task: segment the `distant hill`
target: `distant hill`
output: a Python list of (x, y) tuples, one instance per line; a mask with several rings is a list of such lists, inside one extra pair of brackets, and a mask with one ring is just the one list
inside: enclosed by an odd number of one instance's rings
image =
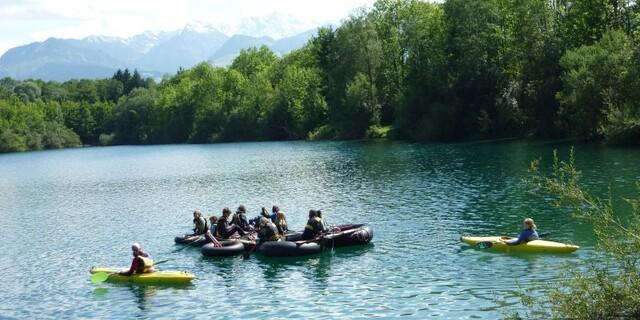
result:
[(290, 37), (285, 37), (277, 40), (270, 37), (255, 37), (244, 35), (234, 35), (229, 37), (215, 28), (208, 26), (188, 26), (181, 30), (170, 32), (145, 32), (126, 39), (114, 37), (92, 36), (81, 39), (64, 39), (50, 38), (42, 42), (36, 42), (10, 49), (0, 57), (0, 77), (8, 76), (17, 79), (40, 78), (38, 79), (63, 81), (80, 78), (102, 78), (110, 76), (118, 69), (124, 68), (137, 69), (144, 75), (158, 77), (176, 72), (180, 67), (189, 68), (203, 61), (209, 61), (219, 66), (227, 66), (243, 48), (265, 45), (281, 55), (303, 46), (316, 32), (316, 28)]
[(227, 41), (212, 55), (208, 58), (215, 66), (224, 66), (230, 64), (235, 57), (239, 54), (242, 49), (253, 47), (259, 47), (263, 45), (270, 47), (276, 41), (269, 37), (254, 37), (243, 35), (234, 35)]

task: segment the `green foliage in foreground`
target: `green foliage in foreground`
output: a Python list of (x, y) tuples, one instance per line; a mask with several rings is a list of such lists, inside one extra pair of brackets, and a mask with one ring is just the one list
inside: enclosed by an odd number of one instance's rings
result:
[(637, 1), (485, 0), (481, 1), (447, 0), (442, 3), (430, 3), (417, 0), (379, 0), (370, 8), (356, 11), (337, 28), (323, 28), (302, 48), (280, 58), (266, 47), (244, 49), (229, 67), (221, 68), (202, 63), (188, 70), (181, 69), (157, 83), (151, 79), (143, 79), (137, 71), (118, 70), (111, 79), (67, 81), (63, 83), (26, 80), (0, 79), (0, 130), (0, 152), (79, 145), (72, 132), (85, 144), (203, 143), (221, 141), (308, 139), (355, 139), (387, 137), (424, 141), (482, 139), (522, 136), (603, 139), (609, 143), (638, 144), (640, 139), (640, 6)]
[(580, 183), (580, 172), (576, 169), (572, 150), (568, 161), (560, 161), (555, 153), (552, 175), (542, 175), (538, 169), (539, 161), (534, 161), (531, 166), (532, 178), (528, 181), (538, 192), (555, 197), (554, 204), (559, 207), (570, 208), (574, 213), (575, 219), (582, 219), (591, 223), (598, 239), (601, 256), (592, 258), (583, 265), (574, 266), (569, 277), (554, 284), (543, 299), (524, 299), (532, 310), (521, 316), (542, 315), (559, 319), (610, 319), (615, 318), (636, 319), (640, 318), (640, 199), (623, 199), (631, 207), (631, 214), (623, 217), (614, 209), (612, 195), (607, 199), (601, 199), (589, 193)]

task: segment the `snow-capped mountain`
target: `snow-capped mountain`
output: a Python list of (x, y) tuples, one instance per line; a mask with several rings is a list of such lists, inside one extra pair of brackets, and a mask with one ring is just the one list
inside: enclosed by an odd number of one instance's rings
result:
[[(50, 38), (42, 42), (36, 42), (10, 49), (0, 57), (0, 77), (7, 76), (18, 79), (36, 78), (63, 81), (75, 78), (98, 78), (109, 77), (119, 68), (136, 68), (148, 76), (160, 76), (164, 74), (176, 72), (180, 67), (189, 68), (202, 61), (210, 61), (217, 65), (228, 65), (242, 49), (255, 46), (267, 45), (279, 54), (284, 54), (303, 45), (316, 33), (317, 24), (305, 23), (277, 16), (268, 16), (261, 18), (253, 18), (241, 21), (237, 27), (226, 26), (226, 32), (219, 26), (196, 22), (185, 26), (182, 30), (154, 32), (149, 31), (126, 38), (106, 36), (91, 36), (81, 39), (64, 39)], [(230, 30), (236, 30), (229, 35)]]

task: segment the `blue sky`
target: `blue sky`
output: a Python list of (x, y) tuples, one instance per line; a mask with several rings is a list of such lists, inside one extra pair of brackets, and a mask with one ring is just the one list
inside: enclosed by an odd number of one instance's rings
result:
[(146, 31), (166, 31), (177, 30), (192, 22), (216, 26), (228, 33), (234, 33), (240, 30), (242, 22), (251, 17), (262, 17), (287, 22), (284, 29), (291, 32), (304, 31), (322, 24), (338, 22), (349, 15), (354, 9), (373, 4), (374, 0), (210, 0), (83, 0), (0, 0), (0, 54), (13, 47), (36, 41), (42, 41), (50, 37), (67, 38), (80, 38), (91, 35), (101, 35), (126, 37)]

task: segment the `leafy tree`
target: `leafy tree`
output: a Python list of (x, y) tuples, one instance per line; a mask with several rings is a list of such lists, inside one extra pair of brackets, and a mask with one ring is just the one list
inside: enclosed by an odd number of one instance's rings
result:
[(268, 47), (263, 45), (259, 48), (254, 48), (256, 47), (241, 50), (240, 54), (235, 58), (230, 67), (232, 69), (239, 71), (244, 77), (250, 78), (254, 75), (267, 69), (274, 65), (277, 60), (277, 56)]
[(155, 91), (143, 88), (136, 88), (130, 94), (119, 101), (115, 109), (115, 115), (116, 121), (115, 130), (116, 138), (119, 143), (130, 144), (138, 144), (149, 143), (153, 134), (153, 129), (151, 125), (151, 117), (155, 107)]
[(598, 129), (606, 125), (605, 110), (609, 107), (611, 111), (611, 119), (615, 121), (619, 116), (616, 111), (628, 110), (632, 114), (637, 114), (638, 105), (637, 101), (640, 82), (637, 77), (638, 73), (638, 67), (635, 49), (628, 36), (619, 31), (613, 31), (606, 34), (598, 41), (592, 45), (584, 46), (566, 52), (560, 62), (564, 71), (562, 77), (564, 88), (558, 95), (561, 106), (560, 114), (566, 118), (568, 128), (574, 135), (591, 137), (598, 134)]
[(41, 89), (36, 83), (31, 81), (27, 81), (19, 84), (14, 87), (14, 92), (18, 97), (24, 101), (34, 101), (40, 98), (41, 94)]

